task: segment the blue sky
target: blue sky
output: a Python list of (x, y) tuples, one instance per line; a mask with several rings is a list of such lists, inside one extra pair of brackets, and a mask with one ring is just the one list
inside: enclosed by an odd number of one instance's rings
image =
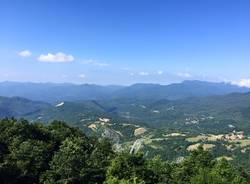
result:
[(242, 85), (250, 85), (250, 1), (246, 0), (81, 0), (0, 0), (0, 81), (68, 82), (81, 83), (112, 84), (129, 84), (142, 82), (166, 84), (186, 80), (229, 81)]

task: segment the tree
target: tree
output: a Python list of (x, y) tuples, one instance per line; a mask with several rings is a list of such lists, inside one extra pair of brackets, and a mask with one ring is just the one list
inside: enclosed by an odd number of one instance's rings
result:
[(206, 169), (204, 168), (210, 169), (213, 165), (214, 164), (212, 156), (210, 152), (203, 150), (204, 149), (200, 146), (197, 150), (192, 151), (188, 157), (181, 163), (175, 168), (174, 177), (176, 181), (176, 183), (181, 183), (179, 184), (186, 183), (190, 183), (192, 177), (198, 173), (200, 169)]
[(53, 183), (57, 182), (62, 183), (67, 183), (86, 182), (88, 178), (85, 178), (85, 172), (84, 172), (88, 166), (88, 160), (92, 149), (92, 145), (90, 145), (88, 140), (78, 137), (74, 138), (67, 138), (60, 147), (59, 151), (55, 154), (50, 164), (50, 170), (49, 170), (42, 176), (41, 181), (45, 182), (46, 183)]
[(155, 183), (155, 175), (153, 171), (148, 168), (147, 167), (147, 163), (142, 154), (138, 154), (132, 155), (128, 153), (122, 153), (113, 159), (111, 164), (107, 171), (107, 181), (113, 179), (111, 178), (115, 178), (119, 180), (126, 180), (131, 181), (133, 178), (137, 178), (139, 182), (151, 183)]
[(167, 162), (162, 160), (160, 157), (161, 156), (155, 156), (154, 158), (148, 161), (148, 169), (150, 169), (153, 173), (154, 171), (154, 181), (160, 184), (172, 184), (173, 182), (172, 173), (173, 169), (171, 165)]
[(105, 182), (104, 184), (145, 184), (145, 182), (140, 179), (136, 178), (138, 177), (133, 177), (130, 179), (119, 179), (115, 177), (109, 177)]
[(212, 175), (217, 177), (220, 178), (221, 183), (225, 184), (229, 183), (236, 184), (243, 184), (247, 183), (247, 182), (246, 178), (242, 177), (238, 171), (225, 159), (220, 159), (222, 160), (217, 161), (213, 168), (212, 169), (211, 174), (212, 172)]
[(107, 169), (115, 155), (112, 149), (112, 145), (110, 141), (107, 139), (102, 139), (98, 141), (95, 141), (93, 145), (94, 145), (93, 150), (90, 155), (90, 157), (88, 161), (88, 165), (91, 166), (86, 170), (85, 174), (86, 176), (89, 175), (88, 177), (91, 183), (102, 183), (104, 182), (106, 177), (106, 173)]
[(7, 155), (4, 161), (3, 165), (6, 167), (11, 168), (15, 168), (19, 170), (19, 174), (18, 179), (20, 181), (26, 181), (26, 183), (38, 182), (39, 175), (43, 172), (48, 169), (49, 152), (50, 146), (44, 142), (35, 140), (29, 140), (22, 142), (16, 138), (12, 143), (9, 148), (10, 154)]
[(68, 126), (65, 122), (59, 121), (53, 121), (48, 127), (48, 128), (52, 135), (55, 140), (60, 143), (64, 141), (66, 138), (71, 137), (81, 137), (86, 138), (82, 131), (77, 128), (75, 128)]

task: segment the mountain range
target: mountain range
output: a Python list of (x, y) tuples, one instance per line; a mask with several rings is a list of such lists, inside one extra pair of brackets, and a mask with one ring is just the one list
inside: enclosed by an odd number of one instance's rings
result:
[(5, 96), (0, 98), (0, 118), (9, 117), (25, 118), (34, 121), (38, 121), (49, 122), (53, 120), (63, 120), (81, 128), (86, 125), (103, 117), (109, 118), (121, 122), (127, 122), (135, 124), (142, 124), (149, 127), (175, 129), (194, 132), (212, 132), (229, 131), (233, 127), (240, 130), (250, 131), (250, 95), (249, 88), (245, 88), (223, 83), (213, 83), (198, 81), (184, 81), (183, 83), (166, 85), (150, 84), (136, 84), (128, 87), (118, 86), (77, 85), (69, 84), (45, 84), (23, 83), (10, 83), (6, 82), (0, 84), (0, 95)]
[(31, 83), (9, 82), (4, 82), (0, 83), (0, 96), (10, 97), (14, 97), (16, 96), (26, 98), (31, 100), (48, 102), (49, 103), (56, 103), (60, 101), (71, 101), (92, 100), (115, 99), (136, 99), (141, 100), (152, 99), (156, 100), (165, 99), (174, 100), (189, 97), (205, 96), (216, 95), (222, 95), (231, 93), (236, 92), (246, 92), (250, 91), (250, 88), (241, 87), (227, 83), (216, 83), (200, 81), (183, 81), (185, 82), (166, 85), (154, 84), (136, 84), (129, 86), (114, 86), (116, 85), (105, 86), (90, 84), (84, 84), (80, 85), (65, 83), (61, 84), (49, 83)]

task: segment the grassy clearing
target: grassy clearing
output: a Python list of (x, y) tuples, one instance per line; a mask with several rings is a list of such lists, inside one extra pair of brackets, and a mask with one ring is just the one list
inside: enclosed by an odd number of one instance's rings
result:
[(191, 142), (198, 142), (202, 140), (204, 140), (208, 137), (204, 135), (205, 136), (201, 135), (197, 135), (199, 136), (186, 138), (186, 141)]
[(144, 128), (138, 128), (134, 130), (134, 136), (138, 136), (145, 133), (147, 130)]
[(235, 144), (238, 145), (240, 147), (245, 147), (250, 146), (250, 139), (244, 139), (242, 140), (234, 140), (229, 142), (233, 143), (237, 143)]
[(215, 158), (218, 160), (225, 159), (229, 161), (233, 160), (233, 158), (231, 157), (226, 156), (223, 156)]
[(222, 134), (217, 135), (209, 134), (207, 135), (199, 135), (195, 137), (192, 137), (186, 138), (186, 141), (191, 142), (208, 141), (214, 141), (221, 140), (223, 136)]
[(198, 144), (194, 144), (187, 147), (187, 150), (190, 151), (196, 150), (200, 145), (202, 146), (204, 150), (208, 150), (213, 148), (214, 147), (216, 146), (213, 144), (204, 144), (196, 143)]

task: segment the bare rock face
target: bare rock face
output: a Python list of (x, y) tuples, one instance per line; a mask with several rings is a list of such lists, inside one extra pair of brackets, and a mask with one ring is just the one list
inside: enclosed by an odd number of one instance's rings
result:
[(130, 150), (130, 154), (134, 154), (138, 152), (143, 145), (143, 143), (144, 139), (137, 139), (132, 146)]
[(120, 141), (120, 137), (119, 133), (118, 133), (115, 131), (109, 128), (105, 128), (103, 134), (102, 132), (102, 137), (110, 139), (113, 143), (119, 143)]

